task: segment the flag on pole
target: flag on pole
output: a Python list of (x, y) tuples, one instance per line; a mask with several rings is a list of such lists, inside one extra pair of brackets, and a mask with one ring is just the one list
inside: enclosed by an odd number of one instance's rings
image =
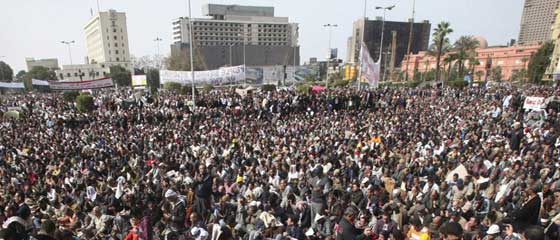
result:
[(362, 41), (360, 52), (360, 81), (369, 83), (370, 87), (377, 88), (379, 84), (380, 66), (379, 62), (374, 62), (373, 58), (372, 58), (366, 45)]

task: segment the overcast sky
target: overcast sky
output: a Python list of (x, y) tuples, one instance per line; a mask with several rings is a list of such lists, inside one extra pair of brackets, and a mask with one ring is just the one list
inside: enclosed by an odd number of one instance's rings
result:
[[(90, 10), (97, 11), (96, 0), (0, 0), (0, 56), (7, 56), (1, 59), (11, 65), (15, 72), (26, 68), (25, 57), (44, 58), (59, 58), (59, 64), (70, 64), (67, 47), (59, 42), (63, 40), (75, 40), (76, 44), (72, 46), (72, 58), (74, 63), (83, 63), (86, 51), (83, 28), (91, 16)], [(338, 24), (339, 28), (333, 30), (333, 47), (339, 48), (339, 57), (345, 59), (347, 38), (351, 35), (353, 21), (363, 16), (364, 0), (192, 0), (193, 17), (201, 17), (201, 5), (211, 3), (274, 6), (276, 16), (289, 17), (291, 22), (300, 23), (300, 42), (303, 61), (307, 61), (309, 57), (325, 58), (328, 46), (328, 31), (321, 26), (327, 23)], [(491, 45), (503, 45), (511, 39), (517, 38), (522, 10), (523, 0), (417, 0), (417, 20), (429, 20), (432, 24), (432, 29), (439, 21), (449, 21), (455, 31), (451, 36), (452, 41), (462, 35), (483, 35)], [(162, 54), (168, 54), (172, 36), (172, 19), (187, 15), (187, 0), (99, 0), (102, 10), (113, 9), (126, 12), (127, 16), (130, 52), (137, 57), (155, 54), (158, 45), (152, 40), (159, 36), (164, 40), (160, 45)], [(387, 14), (387, 20), (404, 21), (411, 16), (412, 8), (412, 0), (368, 0), (367, 14), (371, 19), (382, 14), (374, 9), (374, 5), (385, 6), (396, 4), (396, 8)]]

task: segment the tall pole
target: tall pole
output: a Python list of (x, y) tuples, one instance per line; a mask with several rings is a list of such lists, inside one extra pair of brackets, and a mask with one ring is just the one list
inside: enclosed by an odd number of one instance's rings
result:
[[(379, 57), (378, 61), (381, 65), (381, 60), (383, 52), (383, 47), (384, 33), (384, 29), (386, 14), (386, 10), (392, 10), (395, 6), (394, 4), (393, 6), (385, 7), (376, 7), (376, 9), (383, 9), (382, 27), (381, 34), (380, 46)], [(384, 81), (384, 79), (380, 80), (383, 81)], [(385, 67), (387, 66), (382, 66)]]
[(409, 79), (409, 63), (411, 51), (413, 36), (413, 30), (415, 15), (415, 4), (416, 0), (413, 0), (413, 5), (412, 16), (410, 26), (409, 36), (407, 49), (407, 53), (406, 74), (406, 81), (410, 80)]
[(157, 64), (158, 69), (161, 69), (161, 65), (160, 50), (160, 43), (162, 40), (161, 38), (157, 37), (155, 37), (157, 38), (153, 40), (157, 43), (157, 60), (158, 58), (157, 62), (158, 66)]
[(194, 66), (193, 47), (193, 43), (194, 45), (193, 38), (193, 30), (192, 21), (191, 4), (191, 0), (188, 0), (188, 4), (189, 22), (189, 36), (190, 42), (189, 46), (190, 50), (190, 65), (191, 69), (192, 91), (192, 95), (193, 109), (197, 108), (196, 107), (195, 86), (195, 77)]
[(229, 63), (230, 67), (233, 66), (232, 63), (232, 50), (233, 44), (230, 44), (229, 47)]
[(323, 26), (329, 28), (329, 39), (328, 43), (329, 45), (328, 50), (328, 54), (326, 66), (326, 83), (327, 93), (329, 93), (328, 89), (329, 79), (329, 70), (331, 58), (331, 50), (332, 32), (332, 28), (334, 27), (338, 27), (338, 25), (336, 24), (327, 24)]
[(72, 58), (70, 46), (72, 44), (76, 42), (73, 40), (71, 41), (61, 41), (61, 43), (67, 45), (68, 51), (69, 53), (70, 65), (73, 65), (72, 60)]
[[(364, 13), (363, 17), (364, 17), (362, 29), (362, 34), (360, 45), (359, 43), (360, 50), (359, 52), (360, 54), (358, 58), (360, 62), (361, 63), (360, 59), (362, 54), (363, 49), (362, 48), (362, 44), (366, 45), (365, 44), (365, 29), (367, 21), (367, 0), (364, 0)], [(361, 89), (361, 81), (362, 67), (360, 63), (360, 68), (358, 72), (357, 83), (358, 81), (358, 89)]]
[(99, 13), (100, 11), (100, 5), (99, 0), (97, 0), (97, 7)]
[[(247, 36), (248, 35), (244, 34), (243, 41), (243, 61), (244, 71), (246, 75), (246, 40), (245, 40)], [(247, 80), (247, 76), (245, 76), (244, 81), (244, 87), (246, 87)]]

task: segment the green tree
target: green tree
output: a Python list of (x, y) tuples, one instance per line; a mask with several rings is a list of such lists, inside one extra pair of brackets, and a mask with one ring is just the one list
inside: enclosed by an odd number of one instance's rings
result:
[(48, 80), (57, 80), (57, 77), (55, 72), (45, 67), (41, 66), (35, 66), (26, 74), (25, 78), (28, 79)]
[(475, 68), (476, 66), (480, 65), (480, 61), (475, 57), (473, 57), (469, 59), (469, 64), (470, 66), (469, 71), (474, 74)]
[(25, 70), (21, 70), (16, 74), (15, 79), (14, 81), (17, 82), (23, 82), (27, 73)]
[(435, 77), (438, 81), (440, 79), (441, 65), (440, 67), (441, 61), (441, 57), (442, 55), (445, 51), (444, 47), (449, 43), (448, 35), (452, 33), (454, 29), (451, 29), (450, 24), (447, 22), (440, 22), (437, 27), (437, 28), (434, 29), (433, 37), (433, 41), (435, 48), (436, 53), (437, 51), (436, 64), (436, 68)]
[(94, 101), (92, 96), (88, 94), (81, 94), (76, 97), (76, 108), (77, 108), (79, 112), (85, 113), (93, 111), (95, 108)]
[(446, 64), (448, 69), (447, 72), (446, 80), (449, 81), (450, 79), (451, 73), (451, 69), (453, 65), (453, 62), (457, 60), (457, 55), (455, 54), (449, 54), (443, 59), (444, 65), (445, 66)]
[(0, 81), (5, 82), (11, 82), (13, 79), (13, 71), (11, 67), (9, 65), (2, 61), (0, 61)]
[(458, 69), (459, 76), (461, 79), (464, 75), (464, 63), (466, 60), (474, 58), (476, 54), (475, 50), (479, 45), (480, 44), (478, 40), (472, 36), (461, 36), (454, 44), (454, 49), (456, 52), (458, 64), (459, 64)]
[[(172, 51), (169, 57), (165, 58), (165, 63), (168, 70), (177, 71), (189, 71), (191, 70), (190, 65), (190, 59), (188, 53), (189, 52), (182, 51), (180, 52)], [(200, 60), (196, 56), (193, 60), (194, 64), (194, 70), (197, 71), (203, 70), (202, 64)]]
[(151, 91), (153, 91), (157, 90), (160, 86), (160, 79), (159, 70), (155, 69), (151, 68), (153, 69), (149, 69), (146, 76), (147, 78), (147, 84)]
[(114, 82), (117, 86), (131, 86), (131, 74), (128, 70), (121, 66), (117, 65), (115, 66), (111, 66), (110, 69), (110, 76)]
[(501, 81), (503, 76), (502, 75), (502, 70), (501, 66), (498, 66), (491, 69), (491, 79), (494, 81), (499, 82)]
[(482, 81), (482, 77), (484, 76), (485, 72), (481, 70), (480, 70), (475, 73), (475, 74), (479, 81)]
[(41, 91), (47, 91), (51, 88), (49, 88), (45, 86), (33, 86), (32, 83), (32, 79), (43, 80), (57, 80), (57, 77), (55, 72), (45, 67), (41, 66), (34, 66), (31, 70), (24, 75), (23, 80), (25, 86), (27, 90), (37, 89)]
[(550, 58), (552, 54), (554, 48), (554, 44), (549, 41), (542, 45), (540, 49), (533, 55), (529, 62), (528, 69), (528, 77), (529, 81), (533, 82), (537, 82), (541, 81), (546, 70), (551, 61)]
[(181, 91), (182, 85), (180, 83), (176, 82), (167, 82), (163, 84), (163, 88), (167, 90), (174, 91), (178, 92)]

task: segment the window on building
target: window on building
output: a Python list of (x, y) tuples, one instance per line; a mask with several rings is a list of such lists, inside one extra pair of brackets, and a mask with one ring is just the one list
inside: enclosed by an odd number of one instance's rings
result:
[(117, 63), (119, 61), (119, 57), (117, 57), (116, 59)]
[(114, 36), (114, 40), (117, 40), (117, 36)]
[(78, 73), (74, 73), (74, 76), (77, 77), (78, 77)]
[(122, 45), (123, 48), (125, 46), (123, 42)]
[(117, 31), (117, 29), (115, 28), (113, 28), (113, 32), (116, 33)]
[(119, 51), (117, 50), (115, 50), (115, 54), (119, 54)]
[(111, 46), (109, 42), (108, 45), (109, 48)]
[(111, 54), (111, 50), (108, 50), (108, 53)]
[(115, 43), (114, 46), (117, 47), (118, 47), (118, 43)]
[(99, 76), (99, 72), (96, 72), (96, 76)]

